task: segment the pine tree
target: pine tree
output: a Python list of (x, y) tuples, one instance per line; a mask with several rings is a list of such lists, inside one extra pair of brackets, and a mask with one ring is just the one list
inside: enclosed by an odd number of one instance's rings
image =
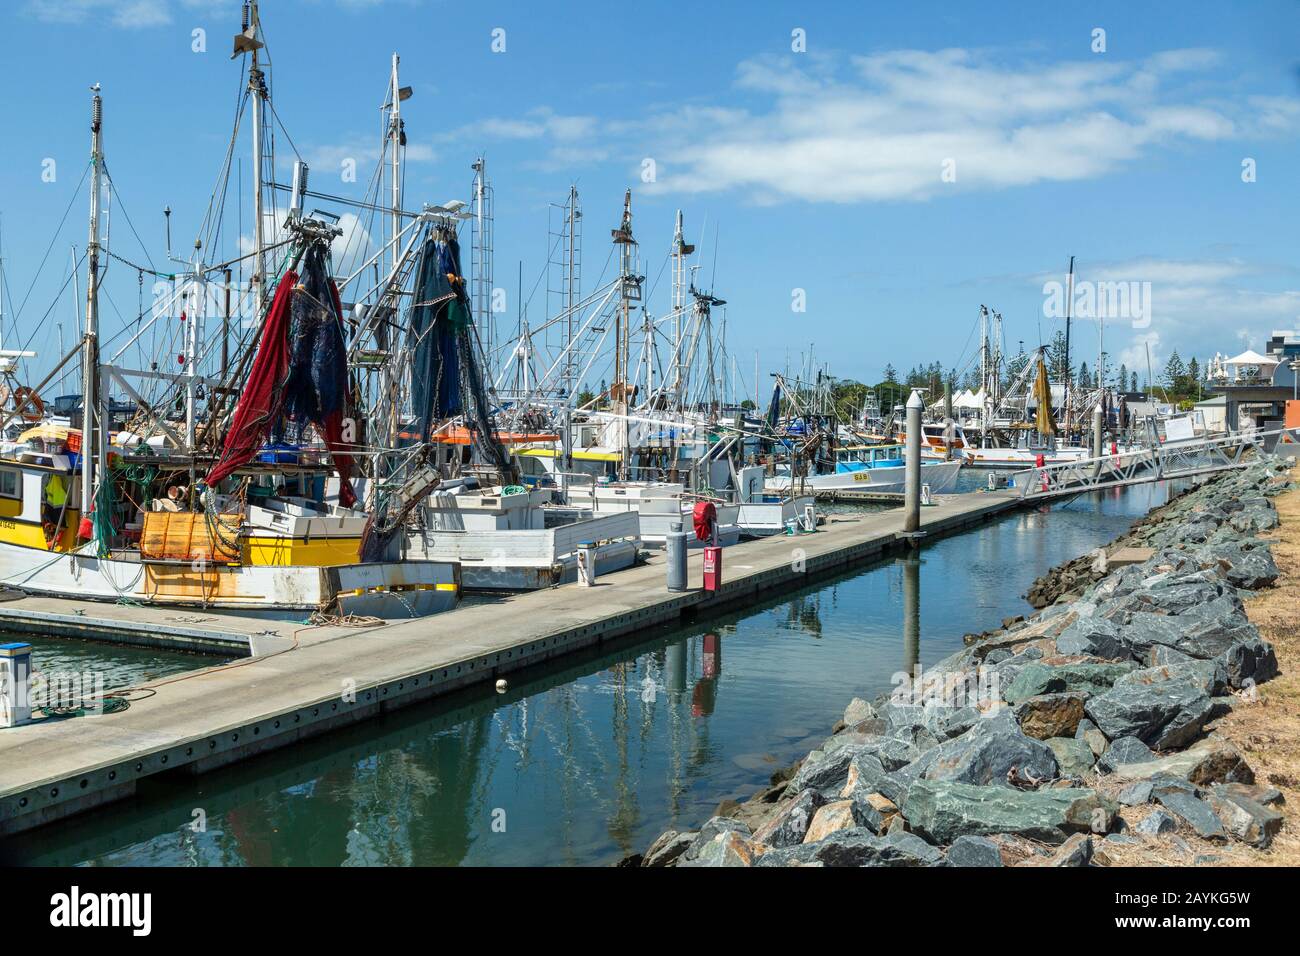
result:
[(1164, 370), (1166, 382), (1169, 388), (1177, 390), (1180, 383), (1180, 380), (1185, 373), (1185, 368), (1180, 358), (1176, 349), (1172, 353), (1166, 365)]
[(1047, 363), (1050, 377), (1054, 383), (1073, 382), (1073, 366), (1067, 366), (1066, 357), (1066, 344), (1064, 332), (1057, 331), (1047, 351)]
[(1118, 376), (1118, 386), (1121, 390), (1125, 390), (1129, 383), (1129, 378), (1128, 371), (1125, 364), (1120, 365)]

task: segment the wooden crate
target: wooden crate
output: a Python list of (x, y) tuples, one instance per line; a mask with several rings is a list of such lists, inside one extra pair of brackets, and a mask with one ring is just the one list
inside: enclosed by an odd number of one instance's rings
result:
[(142, 557), (147, 560), (206, 561), (217, 563), (231, 563), (239, 560), (239, 547), (234, 540), (237, 532), (226, 529), (238, 528), (243, 520), (239, 513), (221, 515), (223, 535), (231, 540), (230, 545), (214, 537), (203, 513), (177, 512), (145, 512), (140, 544)]

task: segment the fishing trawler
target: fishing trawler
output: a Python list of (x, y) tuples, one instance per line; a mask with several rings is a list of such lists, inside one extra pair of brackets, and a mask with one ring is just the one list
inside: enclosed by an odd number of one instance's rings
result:
[[(85, 329), (81, 340), (35, 389), (13, 389), (3, 425), (20, 416), (35, 425), (0, 449), (0, 584), (34, 594), (208, 608), (269, 616), (346, 615), (413, 617), (453, 607), (461, 594), (459, 565), (449, 561), (402, 561), (385, 522), (415, 486), (421, 494), (433, 485), (416, 449), (395, 465), (389, 448), (374, 450), (358, 440), (374, 413), (354, 398), (339, 288), (331, 274), (331, 247), (342, 231), (324, 216), (305, 216), (306, 164), (297, 163), (290, 207), (274, 243), (263, 232), (277, 218), (263, 203), (273, 185), (265, 178), (268, 84), (257, 55), (264, 45), (256, 2), (249, 2), (234, 52), (244, 60), (252, 114), (255, 182), (254, 253), (211, 266), (201, 260), (203, 241), (170, 296), (145, 313), (127, 345), (106, 360), (101, 354), (98, 297), (107, 255), (146, 275), (164, 276), (109, 250), (101, 205), (112, 186), (103, 150), (104, 111), (99, 86), (92, 87), (90, 203)], [(184, 340), (177, 372), (130, 367), (122, 358), (151, 327), (178, 314)], [(230, 267), (252, 259), (255, 335), (233, 358), (228, 353)], [(46, 422), (39, 393), (73, 359), (81, 359), (80, 428)], [(227, 293), (219, 350), (202, 333), (215, 276), (224, 278)], [(393, 269), (370, 298), (381, 312), (397, 299), (404, 259), (393, 252)], [(115, 429), (108, 389), (124, 390), (135, 410), (130, 429)], [(356, 472), (360, 455), (384, 462), (380, 482)], [(272, 248), (283, 255), (278, 266), (267, 267)], [(362, 504), (356, 489), (368, 487), (371, 503)], [(423, 228), (438, 218), (429, 213), (416, 218)], [(222, 177), (231, 173), (228, 152)]]

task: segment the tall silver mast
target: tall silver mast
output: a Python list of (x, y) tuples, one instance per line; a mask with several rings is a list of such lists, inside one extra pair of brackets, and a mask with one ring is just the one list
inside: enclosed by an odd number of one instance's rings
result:
[(253, 241), (254, 251), (252, 280), (256, 313), (260, 318), (266, 297), (266, 281), (264, 223), (263, 167), (265, 140), (265, 101), (268, 94), (264, 74), (260, 66), (259, 51), (265, 45), (256, 38), (261, 26), (257, 0), (250, 0), (244, 4), (241, 33), (235, 37), (232, 59), (244, 53), (250, 54), (248, 89), (252, 110), (252, 140), (253, 160), (252, 169), (254, 185), (253, 207), (254, 215)]
[(107, 444), (103, 441), (106, 422), (100, 417), (98, 335), (98, 310), (100, 238), (100, 207), (103, 169), (102, 130), (103, 111), (99, 85), (95, 84), (92, 89), (92, 142), (88, 254), (88, 276), (83, 357), (83, 382), (81, 515), (91, 514), (96, 466), (102, 467)]
[(685, 302), (688, 285), (686, 274), (686, 258), (694, 252), (695, 246), (685, 242), (683, 230), (683, 215), (680, 209), (676, 212), (675, 232), (671, 250), (672, 266), (672, 319), (671, 328), (673, 355), (671, 377), (674, 407), (680, 410), (684, 401), (683, 386), (684, 373), (683, 362), (685, 345), (683, 337), (685, 329)]
[(487, 175), (485, 157), (480, 155), (470, 167), (474, 171), (473, 190), (474, 215), (471, 226), (472, 232), (471, 266), (472, 274), (471, 284), (473, 314), (485, 356), (485, 376), (488, 381), (495, 381), (497, 373), (497, 339), (496, 320), (493, 311), (493, 189)]

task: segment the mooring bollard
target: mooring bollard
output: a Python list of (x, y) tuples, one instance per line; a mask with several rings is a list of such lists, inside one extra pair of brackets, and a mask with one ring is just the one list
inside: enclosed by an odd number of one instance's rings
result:
[(595, 562), (596, 545), (592, 542), (583, 542), (578, 545), (577, 552), (578, 575), (580, 583), (584, 586), (592, 586), (596, 583), (597, 572)]
[(1094, 410), (1093, 417), (1092, 456), (1099, 459), (1103, 454), (1103, 411), (1099, 404)]
[(667, 535), (665, 548), (667, 573), (667, 590), (672, 591), (685, 591), (688, 587), (687, 559), (688, 555), (687, 535), (682, 529), (682, 522), (673, 522)]
[(921, 449), (922, 431), (921, 418), (923, 402), (918, 391), (914, 389), (906, 405), (905, 511), (904, 532), (911, 534), (919, 531), (920, 523), (921, 485)]
[(0, 644), (0, 728), (12, 727), (31, 721), (30, 682), (32, 645), (25, 643), (18, 642)]

